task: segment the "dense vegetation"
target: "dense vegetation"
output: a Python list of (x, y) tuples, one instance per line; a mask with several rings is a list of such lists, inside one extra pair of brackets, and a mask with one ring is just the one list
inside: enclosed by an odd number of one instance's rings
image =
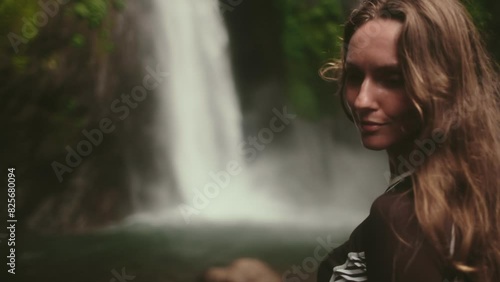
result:
[[(299, 113), (304, 117), (314, 119), (330, 115), (338, 109), (336, 101), (332, 103), (333, 95), (336, 90), (335, 85), (331, 84), (327, 85), (318, 78), (317, 71), (327, 58), (338, 58), (341, 45), (342, 29), (341, 25), (347, 16), (346, 9), (341, 4), (346, 5), (347, 1), (318, 0), (314, 1), (304, 1), (280, 0), (284, 17), (283, 46), (285, 53), (288, 75), (288, 91), (289, 99)], [(500, 1), (479, 0), (475, 1), (463, 0), (487, 43), (490, 50), (497, 62), (500, 58), (500, 17), (494, 16), (500, 13)]]
[[(152, 16), (136, 6), (149, 6), (152, 0), (131, 1), (117, 0), (1, 0), (0, 5), (0, 73), (3, 79), (0, 89), (2, 104), (0, 128), (5, 136), (0, 145), (4, 150), (2, 156), (7, 165), (15, 165), (22, 175), (19, 185), (19, 206), (25, 216), (39, 212), (43, 207), (49, 219), (51, 213), (58, 215), (52, 218), (62, 227), (77, 218), (90, 222), (107, 220), (103, 213), (108, 212), (110, 220), (126, 213), (128, 192), (126, 190), (125, 165), (131, 158), (146, 171), (152, 153), (144, 153), (139, 138), (147, 139), (142, 124), (145, 120), (150, 122), (154, 99), (148, 99), (148, 105), (141, 108), (142, 113), (124, 122), (116, 121), (117, 129), (85, 164), (89, 171), (81, 170), (63, 183), (58, 183), (50, 166), (51, 161), (65, 159), (65, 147), (80, 141), (82, 129), (95, 127), (100, 118), (109, 114), (109, 102), (140, 82), (143, 70), (137, 25)], [(338, 109), (334, 96), (335, 85), (326, 83), (319, 78), (316, 71), (329, 58), (338, 57), (341, 43), (342, 24), (353, 1), (315, 0), (306, 1), (286, 0), (247, 0), (231, 12), (225, 13), (232, 42), (232, 57), (243, 109), (246, 113), (254, 111), (264, 103), (276, 105), (286, 99), (303, 118), (316, 120), (332, 116)], [(500, 59), (500, 17), (495, 16), (500, 12), (500, 1), (478, 0), (466, 4), (496, 59)], [(278, 91), (264, 84), (281, 79), (284, 91)], [(71, 197), (77, 204), (68, 209), (62, 201)], [(53, 196), (52, 204), (43, 206), (43, 201)], [(85, 201), (96, 203), (89, 207)], [(98, 210), (101, 206), (109, 211)]]
[[(0, 128), (7, 138), (2, 139), (0, 145), (3, 149), (2, 158), (6, 166), (15, 167), (18, 178), (16, 200), (18, 217), (24, 224), (56, 231), (69, 230), (103, 224), (126, 214), (128, 208), (127, 193), (127, 179), (124, 175), (124, 150), (121, 138), (128, 139), (127, 143), (134, 140), (124, 128), (136, 130), (132, 119), (125, 122), (115, 121), (117, 130), (103, 140), (73, 173), (67, 173), (63, 181), (59, 181), (50, 165), (55, 161), (65, 164), (68, 146), (73, 147), (82, 139), (82, 130), (95, 128), (103, 117), (109, 116), (109, 102), (139, 83), (144, 71), (140, 61), (139, 46), (141, 40), (138, 35), (136, 17), (143, 12), (140, 5), (134, 3), (136, 10), (125, 12), (124, 2), (112, 0), (59, 0), (55, 1), (5, 0), (0, 3), (0, 30), (2, 34), (0, 60), (2, 106)], [(126, 38), (133, 39), (133, 44), (116, 48)], [(118, 24), (121, 17), (128, 17), (126, 22)], [(138, 114), (135, 121), (139, 122), (142, 116)], [(141, 136), (141, 132), (134, 132), (133, 136)], [(142, 109), (148, 111), (147, 102)], [(154, 100), (148, 99), (149, 104), (153, 104)]]
[(294, 105), (297, 112), (306, 117), (316, 119), (329, 112), (334, 111), (336, 103), (332, 100), (334, 89), (324, 83), (317, 75), (317, 70), (327, 58), (339, 57), (342, 32), (342, 28), (340, 24), (344, 18), (340, 1), (323, 0), (317, 1), (304, 1), (282, 0), (284, 23), (283, 47), (286, 58), (286, 64), (289, 78), (288, 91), (290, 102)]

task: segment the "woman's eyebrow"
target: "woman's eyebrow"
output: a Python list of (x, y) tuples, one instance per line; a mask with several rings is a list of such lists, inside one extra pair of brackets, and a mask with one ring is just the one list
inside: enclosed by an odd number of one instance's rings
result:
[(402, 73), (401, 68), (399, 64), (391, 64), (389, 65), (385, 65), (376, 67), (375, 69), (377, 72), (394, 73)]
[[(396, 63), (397, 64), (389, 64), (376, 66), (372, 69), (377, 72), (396, 73), (401, 73), (401, 67), (400, 65)], [(352, 62), (347, 61), (346, 63), (346, 67), (345, 68), (349, 70), (361, 70), (361, 67)]]
[(360, 70), (361, 68), (357, 65), (351, 62), (346, 62), (346, 66), (345, 68), (349, 70)]

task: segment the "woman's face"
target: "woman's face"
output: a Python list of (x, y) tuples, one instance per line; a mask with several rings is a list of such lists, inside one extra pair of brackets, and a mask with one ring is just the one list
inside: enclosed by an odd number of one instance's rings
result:
[(415, 138), (418, 126), (418, 115), (405, 91), (405, 81), (401, 71), (397, 55), (397, 41), (403, 25), (398, 21), (381, 19), (376, 19), (368, 22), (359, 28), (350, 40), (346, 61), (345, 97), (350, 108), (356, 125), (360, 132), (363, 144), (366, 148), (374, 150), (395, 149), (406, 146)]

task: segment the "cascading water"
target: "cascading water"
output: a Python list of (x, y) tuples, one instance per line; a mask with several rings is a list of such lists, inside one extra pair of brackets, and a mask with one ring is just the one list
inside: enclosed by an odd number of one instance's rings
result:
[[(160, 90), (161, 100), (161, 115), (159, 119), (162, 142), (166, 144), (168, 157), (174, 170), (176, 189), (180, 190), (185, 203), (174, 210), (166, 209), (164, 215), (180, 214), (186, 218), (213, 218), (218, 220), (255, 217), (269, 201), (259, 197), (248, 189), (248, 169), (243, 158), (242, 143), (242, 120), (229, 61), (229, 41), (222, 19), (217, 0), (156, 0), (155, 5), (160, 24), (156, 39), (162, 67), (170, 74)], [(156, 189), (167, 189), (161, 185)]]
[[(283, 135), (259, 153), (259, 157), (249, 164), (241, 151), (242, 137), (242, 118), (238, 105), (228, 58), (228, 41), (216, 0), (151, 0), (155, 5), (157, 24), (154, 31), (158, 53), (150, 57), (159, 58), (149, 64), (169, 73), (158, 92), (159, 100), (156, 133), (166, 152), (157, 149), (158, 169), (165, 172), (158, 185), (145, 187), (154, 180), (145, 178), (143, 172), (134, 171), (143, 163), (130, 161), (129, 177), (134, 208), (140, 209), (134, 216), (106, 230), (92, 234), (48, 237), (31, 234), (24, 241), (25, 247), (17, 258), (24, 267), (23, 280), (59, 281), (71, 279), (75, 281), (108, 281), (121, 277), (131, 277), (136, 281), (197, 281), (207, 267), (227, 264), (239, 257), (260, 257), (277, 270), (294, 269), (297, 262), (306, 262), (320, 246), (326, 250), (333, 243), (341, 244), (355, 225), (359, 223), (369, 208), (369, 197), (378, 194), (374, 188), (379, 186), (383, 192), (383, 167), (379, 165), (374, 155), (332, 141), (330, 131), (339, 123), (317, 124), (296, 120), (288, 124)], [(237, 165), (241, 171), (227, 178), (228, 164)], [(172, 191), (178, 191), (184, 200), (182, 206), (172, 200)], [(179, 207), (184, 207), (191, 225), (187, 225)], [(79, 224), (85, 224), (85, 219), (75, 218)], [(309, 280), (302, 281), (313, 281), (314, 275), (307, 273)], [(337, 130), (346, 136), (344, 129)], [(141, 15), (148, 24), (147, 16)]]
[[(165, 155), (159, 152), (158, 157), (174, 171), (152, 189), (156, 206), (162, 207), (145, 216), (135, 215), (146, 221), (187, 223), (207, 220), (221, 222), (247, 221), (296, 224), (300, 221), (301, 225), (310, 224), (317, 226), (328, 224), (354, 225), (365, 215), (369, 207), (369, 200), (357, 200), (360, 193), (376, 196), (377, 192), (364, 191), (378, 181), (382, 184), (383, 174), (376, 155), (360, 153), (357, 149), (350, 149), (328, 138), (326, 133), (332, 128), (302, 122), (298, 119), (287, 125), (293, 134), (286, 136), (289, 140), (278, 146), (279, 150), (266, 149), (257, 160), (247, 165), (243, 148), (242, 119), (234, 84), (229, 59), (229, 42), (217, 0), (154, 0), (157, 21), (155, 41), (161, 69), (169, 73), (159, 92), (160, 100), (157, 132), (161, 143), (165, 145)], [(179, 190), (184, 202), (172, 205), (167, 199), (169, 188)]]

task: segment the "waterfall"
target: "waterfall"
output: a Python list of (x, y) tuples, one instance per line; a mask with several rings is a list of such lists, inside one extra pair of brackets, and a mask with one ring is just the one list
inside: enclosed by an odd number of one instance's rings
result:
[(173, 162), (179, 188), (186, 199), (190, 187), (199, 187), (208, 182), (207, 172), (223, 169), (225, 162), (238, 157), (237, 146), (241, 139), (241, 117), (235, 93), (228, 57), (228, 39), (214, 1), (180, 0), (157, 0), (156, 4), (166, 38), (166, 43), (161, 50), (162, 62), (170, 75), (168, 81), (162, 90), (162, 110), (164, 114), (163, 121), (169, 127), (164, 139), (168, 146), (170, 157)]
[[(286, 130), (290, 134), (279, 140), (272, 140), (274, 149), (268, 148), (260, 152), (257, 159), (249, 162), (244, 150), (248, 136), (243, 136), (242, 128), (243, 120), (233, 79), (230, 61), (229, 41), (217, 0), (154, 0), (156, 16), (155, 41), (160, 69), (170, 74), (160, 87), (156, 133), (166, 152), (158, 151), (158, 157), (164, 165), (160, 170), (166, 172), (158, 185), (148, 188), (153, 199), (154, 211), (148, 214), (136, 214), (133, 218), (160, 224), (166, 223), (217, 222), (239, 222), (243, 220), (266, 224), (311, 225), (315, 226), (357, 224), (367, 213), (370, 201), (366, 195), (373, 199), (377, 192), (375, 188), (384, 189), (383, 166), (379, 166), (378, 155), (333, 142), (329, 137), (334, 123), (316, 124), (295, 120), (287, 125)], [(168, 198), (172, 190), (181, 193), (182, 203), (172, 203)], [(346, 130), (337, 130), (345, 136)]]
[[(164, 215), (169, 216), (175, 214), (184, 216), (191, 211), (188, 218), (237, 219), (259, 216), (255, 206), (263, 203), (248, 187), (248, 169), (245, 163), (241, 146), (243, 141), (242, 118), (229, 60), (229, 41), (217, 0), (155, 0), (159, 25), (156, 40), (161, 67), (170, 74), (161, 87), (160, 112), (158, 129), (162, 143), (166, 145), (166, 154), (159, 157), (169, 158), (175, 179), (175, 188), (180, 191), (184, 204), (164, 211)], [(158, 185), (158, 195), (162, 194), (161, 189), (166, 189), (165, 185)]]

